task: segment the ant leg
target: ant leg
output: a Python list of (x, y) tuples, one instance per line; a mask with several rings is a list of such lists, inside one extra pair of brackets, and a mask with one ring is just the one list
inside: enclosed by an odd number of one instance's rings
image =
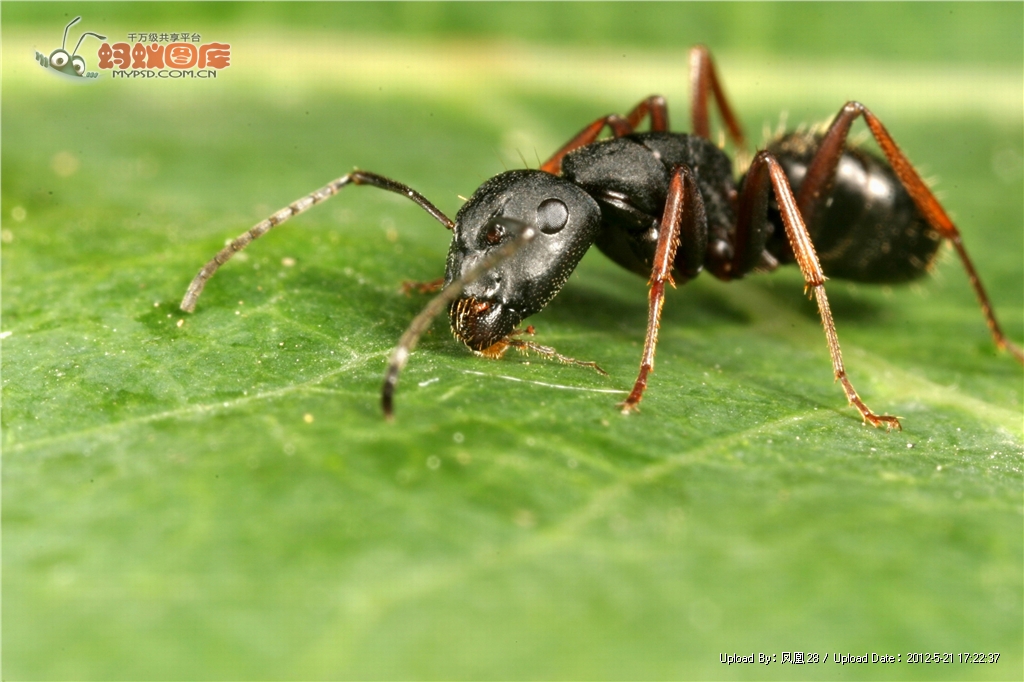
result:
[(825, 277), (783, 168), (771, 153), (762, 150), (755, 157), (747, 174), (741, 196), (741, 203), (762, 207), (766, 205), (769, 186), (773, 189), (781, 214), (789, 242), (805, 280), (805, 291), (812, 290), (816, 298), (832, 361), (835, 379), (841, 382), (848, 401), (859, 410), (864, 420), (876, 427), (883, 425), (890, 431), (893, 427), (902, 430), (897, 417), (874, 414), (860, 398), (848, 378), (845, 369), (834, 323), (824, 288)]
[(324, 187), (292, 203), (256, 225), (233, 240), (206, 263), (192, 281), (180, 305), (182, 311), (193, 312), (197, 301), (207, 282), (220, 267), (251, 242), (292, 217), (333, 196), (348, 184), (369, 185), (404, 195), (419, 205), (449, 230), (454, 229), (454, 222), (416, 191), (403, 184), (379, 175), (363, 171), (356, 170), (351, 173), (335, 180)]
[(595, 121), (584, 128), (573, 138), (559, 149), (554, 155), (541, 165), (540, 169), (552, 174), (558, 174), (561, 170), (561, 162), (565, 155), (576, 149), (594, 142), (606, 126), (610, 128), (614, 137), (620, 137), (631, 134), (647, 115), (651, 118), (651, 131), (667, 131), (669, 127), (667, 104), (663, 96), (652, 95), (639, 103), (625, 118), (615, 114), (609, 115)]
[(581, 130), (577, 135), (559, 149), (556, 153), (540, 166), (540, 170), (553, 174), (561, 173), (561, 163), (564, 156), (576, 149), (594, 142), (606, 126), (611, 129), (614, 137), (621, 137), (633, 133), (633, 127), (627, 120), (616, 114), (611, 114), (595, 121)]
[(1007, 338), (997, 321), (991, 303), (962, 241), (960, 233), (938, 200), (917, 173), (908, 159), (876, 116), (859, 102), (851, 101), (844, 105), (821, 140), (819, 148), (808, 168), (797, 198), (798, 210), (811, 221), (827, 199), (853, 121), (859, 116), (863, 116), (871, 132), (903, 186), (911, 197), (918, 211), (941, 236), (950, 240), (961, 261), (980, 304), (985, 320), (997, 347), (1008, 351), (1024, 365), (1024, 352)]
[(652, 95), (639, 103), (626, 117), (626, 122), (635, 130), (646, 116), (650, 115), (650, 132), (665, 132), (669, 130), (667, 103), (663, 96), (657, 95)]
[(708, 91), (712, 92), (717, 106), (732, 139), (737, 148), (741, 151), (745, 149), (745, 139), (741, 126), (732, 111), (718, 79), (712, 58), (706, 46), (700, 45), (690, 48), (691, 120), (693, 134), (710, 140), (710, 132), (708, 102)]
[(526, 356), (530, 351), (565, 364), (571, 364), (579, 366), (592, 368), (604, 377), (609, 375), (595, 362), (578, 360), (558, 353), (554, 348), (512, 337), (523, 335), (533, 335), (536, 331), (531, 324), (526, 329), (513, 331), (504, 341), (508, 347), (514, 348)]
[(435, 293), (441, 290), (444, 284), (444, 277), (433, 280), (424, 282), (420, 282), (408, 280), (402, 282), (401, 287), (402, 293), (409, 297), (413, 292), (421, 294)]
[(561, 173), (561, 162), (565, 155), (576, 149), (594, 142), (606, 126), (610, 128), (614, 137), (620, 137), (631, 134), (646, 116), (651, 116), (651, 131), (663, 132), (669, 129), (667, 104), (663, 96), (652, 95), (639, 103), (624, 119), (620, 115), (612, 114), (595, 121), (583, 129), (573, 138), (559, 149), (554, 155), (541, 165), (540, 170), (553, 174)]
[(765, 249), (768, 238), (772, 231), (768, 221), (769, 197), (769, 184), (763, 181), (759, 183), (744, 183), (737, 201), (737, 213), (736, 228), (732, 238), (732, 258), (726, 261), (728, 254), (723, 254), (722, 258), (713, 258), (709, 266), (710, 272), (720, 279), (728, 281), (741, 278), (750, 272), (761, 268), (774, 269), (779, 264)]
[(631, 392), (625, 401), (619, 406), (624, 415), (637, 409), (647, 384), (647, 377), (654, 368), (654, 358), (665, 292), (665, 282), (675, 286), (672, 274), (678, 248), (682, 243), (684, 260), (689, 264), (696, 262), (698, 266), (706, 250), (707, 234), (707, 222), (703, 202), (693, 173), (687, 166), (677, 166), (671, 179), (660, 229), (649, 285), (649, 315), (644, 349), (638, 376)]

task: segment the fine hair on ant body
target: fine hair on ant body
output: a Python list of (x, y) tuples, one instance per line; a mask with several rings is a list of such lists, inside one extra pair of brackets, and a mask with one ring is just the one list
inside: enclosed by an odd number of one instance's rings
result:
[[(954, 223), (877, 117), (859, 101), (846, 102), (824, 132), (790, 132), (776, 138), (754, 156), (744, 176), (736, 182), (731, 159), (710, 140), (709, 99), (713, 98), (736, 149), (745, 149), (745, 136), (728, 102), (707, 48), (697, 45), (690, 52), (692, 134), (669, 132), (668, 108), (662, 96), (647, 97), (624, 117), (611, 113), (586, 126), (537, 169), (509, 170), (488, 180), (462, 206), (453, 221), (410, 186), (358, 169), (287, 206), (234, 239), (200, 270), (186, 292), (180, 308), (191, 313), (206, 283), (229, 258), (266, 232), (350, 185), (370, 185), (408, 197), (453, 233), (444, 278), (417, 288), (440, 292), (413, 321), (391, 355), (382, 391), (383, 414), (391, 419), (398, 377), (420, 336), (446, 307), (454, 336), (478, 355), (499, 359), (510, 347), (602, 371), (595, 363), (579, 361), (519, 337), (534, 330), (517, 328), (522, 320), (540, 311), (560, 290), (587, 250), (594, 245), (619, 265), (649, 279), (649, 317), (639, 373), (621, 409), (624, 414), (637, 410), (652, 371), (666, 286), (687, 282), (705, 270), (725, 282), (794, 262), (804, 275), (805, 291), (816, 299), (837, 382), (868, 424), (900, 429), (899, 418), (869, 410), (848, 379), (824, 285), (826, 271), (834, 278), (877, 284), (900, 283), (921, 277), (931, 267), (943, 239), (949, 240), (964, 266), (996, 345), (1024, 363), (1022, 350), (1006, 338)], [(885, 158), (846, 144), (851, 125), (862, 116)], [(635, 131), (648, 118), (649, 132)], [(598, 139), (607, 127), (612, 137)]]

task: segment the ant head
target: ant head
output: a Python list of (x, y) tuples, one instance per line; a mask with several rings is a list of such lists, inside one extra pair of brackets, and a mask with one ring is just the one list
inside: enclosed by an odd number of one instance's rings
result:
[(445, 280), (448, 284), (461, 277), (494, 250), (516, 238), (523, 226), (528, 225), (536, 229), (536, 237), (507, 259), (503, 260), (465, 287), (462, 297), (451, 304), (449, 315), (454, 335), (473, 350), (484, 352), (507, 337), (523, 319), (541, 310), (560, 290), (598, 234), (601, 214), (597, 203), (583, 190), (568, 180), (538, 170), (516, 170), (501, 174), (485, 182), (459, 211), (448, 256)]

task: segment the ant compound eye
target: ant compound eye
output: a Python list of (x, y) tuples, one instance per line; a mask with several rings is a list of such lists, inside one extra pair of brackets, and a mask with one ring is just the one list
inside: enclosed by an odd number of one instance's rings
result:
[(69, 55), (63, 50), (55, 50), (50, 57), (50, 64), (59, 68), (65, 66), (69, 60)]
[(505, 229), (500, 223), (493, 223), (485, 234), (485, 239), (489, 245), (497, 245), (502, 241), (506, 233)]
[(86, 69), (85, 61), (82, 57), (76, 56), (72, 59), (72, 64), (75, 71), (79, 76), (83, 75)]
[(541, 203), (537, 210), (537, 224), (541, 232), (548, 234), (553, 234), (563, 229), (567, 222), (569, 216), (567, 207), (562, 201), (553, 198), (548, 199)]

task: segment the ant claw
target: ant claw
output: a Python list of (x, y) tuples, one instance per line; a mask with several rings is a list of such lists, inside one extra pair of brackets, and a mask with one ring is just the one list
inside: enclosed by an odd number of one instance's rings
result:
[(637, 402), (631, 402), (627, 400), (617, 405), (620, 409), (621, 414), (628, 415), (634, 412), (639, 413), (640, 410)]
[(887, 432), (891, 432), (894, 428), (899, 431), (903, 431), (899, 418), (885, 415), (875, 415), (872, 413), (864, 415), (864, 421), (871, 424), (873, 427), (877, 428), (883, 425), (886, 427)]

